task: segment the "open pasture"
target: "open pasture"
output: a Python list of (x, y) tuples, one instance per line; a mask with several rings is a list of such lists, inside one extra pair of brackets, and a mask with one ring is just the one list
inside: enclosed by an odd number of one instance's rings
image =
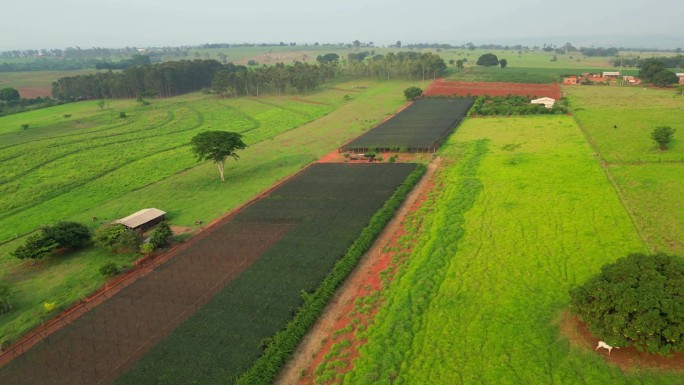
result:
[[(651, 252), (683, 253), (684, 249), (684, 211), (681, 206), (681, 198), (684, 192), (684, 98), (671, 89), (660, 89), (637, 87), (568, 87), (563, 90), (568, 96), (575, 117), (606, 164), (606, 170), (613, 178), (615, 185), (647, 244)], [(661, 152), (650, 136), (651, 131), (658, 126), (670, 126), (677, 130), (667, 150)]]
[(558, 100), (561, 96), (561, 91), (558, 84), (536, 84), (514, 83), (490, 82), (458, 82), (439, 79), (434, 82), (424, 91), (424, 95), (429, 96), (480, 96), (484, 95), (493, 96), (499, 96), (516, 95), (534, 97), (550, 97)]
[[(187, 106), (186, 111), (202, 112), (202, 127), (195, 129), (235, 129), (252, 130), (244, 134), (258, 140), (240, 153), (240, 160), (226, 164), (226, 183), (220, 183), (215, 165), (209, 162), (196, 164), (185, 141), (167, 158), (169, 163), (147, 162), (158, 178), (139, 183), (140, 179), (147, 179), (137, 162), (127, 164), (116, 172), (65, 192), (37, 206), (0, 219), (0, 225), (12, 239), (23, 225), (29, 232), (40, 225), (62, 219), (80, 221), (93, 229), (103, 222), (122, 217), (145, 207), (157, 207), (167, 211), (171, 225), (192, 227), (197, 219), (209, 222), (242, 204), (271, 186), (277, 181), (288, 176), (384, 119), (405, 103), (402, 90), (416, 83), (400, 82), (386, 83), (364, 82), (365, 89), (352, 88), (352, 84), (338, 84), (335, 88), (293, 99), (289, 97), (267, 97), (255, 99), (216, 99), (198, 94), (154, 101), (148, 107), (137, 106), (134, 101), (108, 101), (110, 110), (100, 111), (94, 102), (77, 103), (0, 118), (0, 132), (11, 132), (15, 135), (35, 134), (14, 141), (30, 150), (32, 145), (52, 140), (77, 141), (85, 136), (110, 133), (126, 135), (133, 140), (135, 130), (148, 137), (150, 130), (163, 133), (163, 127), (144, 126), (142, 121), (156, 112), (157, 116)], [(13, 311), (4, 315), (0, 321), (0, 343), (6, 345), (51, 315), (44, 312), (42, 303), (55, 302), (58, 309), (63, 309), (102, 286), (106, 279), (97, 271), (104, 263), (112, 261), (124, 266), (134, 260), (136, 255), (113, 255), (103, 250), (94, 248), (48, 258), (33, 266), (10, 256), (9, 252), (24, 241), (20, 238), (0, 246), (0, 279), (8, 281), (13, 289)], [(299, 115), (308, 111), (333, 111), (310, 122)], [(108, 120), (111, 112), (124, 110), (129, 113), (131, 121)], [(21, 116), (31, 116), (36, 129), (21, 130), (17, 123), (22, 122)], [(87, 117), (96, 124), (85, 130), (74, 124), (76, 120)], [(288, 117), (309, 123), (294, 127), (284, 126)], [(279, 114), (273, 103), (294, 111)], [(92, 150), (92, 158), (107, 150), (107, 146)], [(141, 142), (154, 147), (154, 138), (147, 138)], [(63, 113), (72, 113), (72, 120), (64, 121)], [(50, 178), (59, 178), (60, 169), (55, 169)], [(83, 140), (82, 151), (89, 151), (88, 142)], [(179, 161), (185, 163), (180, 172), (166, 170), (177, 170)], [(4, 161), (0, 166), (0, 175), (5, 176)], [(126, 126), (136, 128), (130, 132), (121, 131)], [(87, 164), (77, 164), (78, 168), (87, 168)], [(5, 149), (0, 149), (0, 155), (5, 155)], [(342, 99), (348, 93), (350, 100)], [(105, 122), (97, 126), (101, 118)]]
[(474, 100), (465, 98), (461, 99), (419, 99), (398, 114), (359, 137), (341, 147), (342, 151), (364, 152), (373, 151), (379, 151), (384, 152), (389, 151), (432, 152), (436, 151), (444, 140), (466, 115)]
[[(52, 83), (63, 77), (93, 74), (100, 71), (93, 69), (85, 69), (83, 70), (61, 71), (41, 71), (19, 72), (0, 72), (0, 89), (8, 87), (14, 88), (18, 90), (22, 98), (51, 97)], [(4, 59), (0, 59), (1, 63)]]
[(421, 215), (424, 225), (420, 233), (407, 235), (419, 237), (416, 247), (382, 297), (383, 304), (369, 329), (356, 338), (367, 343), (360, 348), (360, 355), (344, 378), (345, 383), (458, 384), (486, 383), (507, 384), (680, 384), (682, 376), (637, 369), (627, 374), (608, 364), (601, 354), (579, 347), (560, 332), (559, 320), (568, 303), (568, 289), (595, 274), (601, 266), (631, 252), (642, 252), (646, 249), (612, 187), (572, 118), (564, 115), (518, 118), (488, 118), (467, 120), (442, 150), (447, 167), (439, 171), (436, 192), (416, 215)]

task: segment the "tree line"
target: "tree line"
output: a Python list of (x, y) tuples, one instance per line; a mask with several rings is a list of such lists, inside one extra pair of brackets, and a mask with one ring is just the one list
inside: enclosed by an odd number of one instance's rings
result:
[(612, 65), (616, 67), (620, 66), (625, 67), (634, 67), (641, 68), (650, 61), (655, 60), (659, 61), (667, 68), (684, 68), (684, 55), (675, 55), (677, 56), (666, 57), (646, 58), (642, 58), (639, 56), (631, 58), (623, 58), (617, 57), (612, 60)]
[(222, 64), (214, 60), (185, 60), (133, 66), (121, 72), (107, 72), (61, 78), (52, 84), (52, 96), (60, 100), (102, 99), (113, 98), (137, 98), (144, 96), (156, 95), (167, 97), (200, 90), (211, 87), (215, 91), (225, 96), (257, 96), (268, 93), (301, 93), (310, 91), (340, 74), (356, 77), (376, 77), (380, 79), (433, 79), (442, 75), (447, 66), (441, 57), (432, 53), (402, 52), (371, 56), (366, 52), (349, 54), (347, 59), (341, 62), (337, 54), (327, 54), (318, 58), (318, 63), (312, 64), (297, 62), (293, 65), (277, 64), (272, 66), (250, 67), (230, 63)]
[(71, 77), (63, 77), (52, 83), (52, 96), (58, 99), (65, 100), (122, 98), (135, 98), (143, 96), (156, 95), (167, 97), (200, 90), (203, 88), (210, 87), (215, 74), (223, 66), (216, 60), (182, 60), (148, 65), (131, 67), (121, 72), (107, 72)]

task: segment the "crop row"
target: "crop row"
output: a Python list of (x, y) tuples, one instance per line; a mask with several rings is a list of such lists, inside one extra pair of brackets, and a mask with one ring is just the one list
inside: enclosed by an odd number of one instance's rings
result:
[(393, 151), (432, 152), (436, 151), (444, 140), (466, 115), (475, 100), (467, 98), (457, 99), (420, 99), (389, 120), (379, 125), (373, 129), (342, 147), (342, 151), (364, 152), (373, 151)]
[[(235, 216), (234, 223), (297, 223), (285, 236), (217, 294), (212, 300), (142, 358), (134, 368), (116, 381), (120, 384), (187, 383), (222, 383), (233, 381), (251, 367), (267, 348), (267, 353), (256, 368), (248, 373), (246, 383), (252, 383), (251, 376), (271, 378), (290, 353), (303, 333), (315, 318), (331, 293), (351, 270), (360, 256), (389, 219), (403, 197), (422, 172), (422, 167), (402, 185), (417, 166), (412, 164), (319, 164), (313, 166), (273, 192), (267, 198), (257, 201)], [(213, 249), (229, 248), (233, 245), (221, 245)], [(388, 199), (387, 206), (373, 217)], [(287, 326), (286, 331), (272, 337)]]

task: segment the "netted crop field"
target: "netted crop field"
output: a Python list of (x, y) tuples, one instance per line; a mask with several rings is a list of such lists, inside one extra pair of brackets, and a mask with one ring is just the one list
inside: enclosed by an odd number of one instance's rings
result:
[(441, 144), (465, 116), (475, 100), (464, 98), (462, 99), (419, 99), (398, 114), (369, 131), (361, 136), (341, 147), (341, 151), (365, 152), (372, 151), (435, 152)]

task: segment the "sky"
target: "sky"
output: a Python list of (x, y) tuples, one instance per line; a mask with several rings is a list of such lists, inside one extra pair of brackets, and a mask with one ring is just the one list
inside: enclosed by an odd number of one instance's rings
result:
[(603, 45), (642, 47), (649, 42), (648, 47), (663, 48), (684, 47), (684, 29), (681, 24), (684, 7), (684, 0), (642, 0), (638, 1), (578, 0), (567, 2), (532, 0), (494, 0), (465, 2), (453, 0), (435, 0), (422, 2), (399, 0), (261, 0), (257, 1), (213, 0), (29, 0), (7, 2), (0, 7), (0, 50), (81, 47), (142, 47), (192, 45), (207, 43), (280, 42), (315, 43), (349, 43), (357, 39), (363, 42), (374, 42), (376, 46), (392, 44), (399, 40), (405, 43), (434, 42), (460, 45), (469, 42), (503, 44), (541, 44), (545, 42), (559, 44), (569, 41), (578, 46)]

